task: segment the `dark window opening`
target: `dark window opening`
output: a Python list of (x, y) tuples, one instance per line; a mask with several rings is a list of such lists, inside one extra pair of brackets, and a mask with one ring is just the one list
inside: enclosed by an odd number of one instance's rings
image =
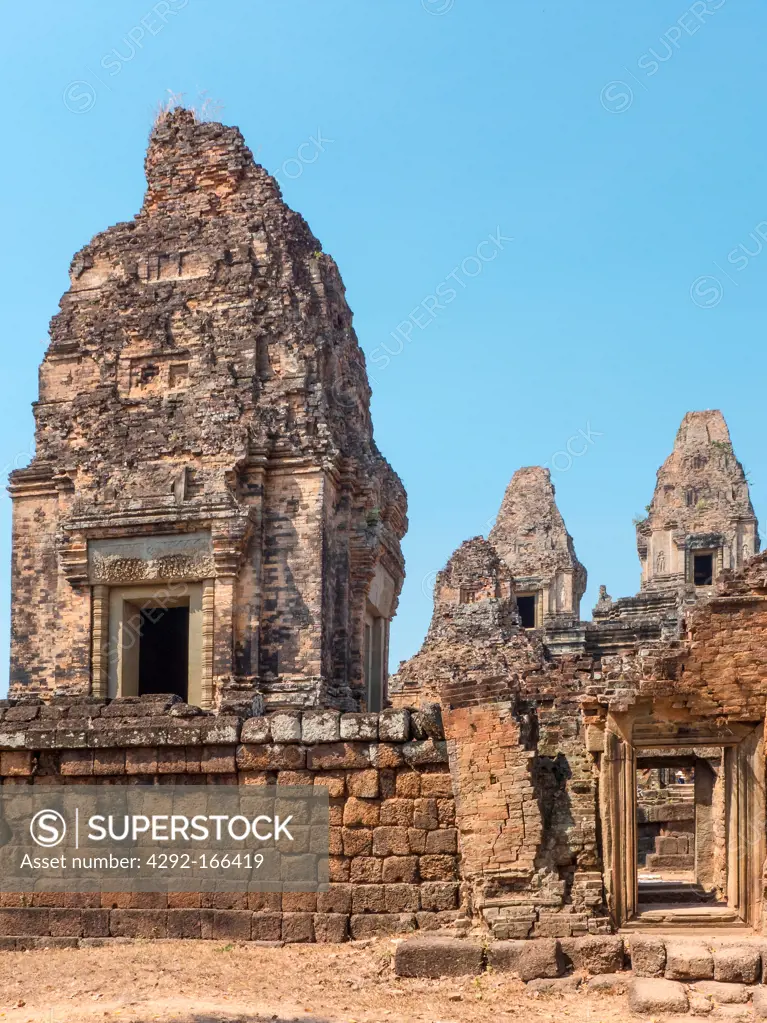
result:
[(384, 706), (385, 668), (384, 663), (386, 636), (386, 620), (379, 616), (375, 616), (371, 624), (366, 622), (364, 632), (364, 655), (365, 677), (367, 693), (367, 710), (371, 712), (380, 712)]
[(521, 620), (522, 627), (528, 629), (534, 629), (536, 626), (536, 598), (533, 594), (532, 596), (521, 596), (517, 597), (517, 604)]
[(176, 607), (172, 608), (147, 608), (141, 611), (138, 690), (140, 695), (158, 693), (173, 693), (186, 700), (188, 691), (189, 607)]
[(693, 578), (695, 586), (700, 586), (711, 585), (713, 581), (713, 554), (701, 554), (694, 556)]

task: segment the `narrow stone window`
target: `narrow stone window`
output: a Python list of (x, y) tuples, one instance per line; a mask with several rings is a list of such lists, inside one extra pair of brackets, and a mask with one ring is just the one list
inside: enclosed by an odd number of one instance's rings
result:
[(364, 664), (367, 706), (368, 711), (375, 712), (381, 711), (384, 706), (386, 671), (387, 633), (388, 623), (384, 618), (377, 616), (367, 618), (364, 630), (364, 650), (363, 654)]
[(517, 604), (521, 620), (522, 627), (526, 629), (534, 629), (536, 626), (536, 599), (535, 595), (517, 596)]
[(371, 676), (371, 644), (372, 622), (366, 620), (364, 628), (363, 663), (363, 674), (366, 685), (369, 685), (369, 680)]
[(711, 585), (713, 581), (713, 555), (709, 553), (707, 554), (698, 554), (694, 556), (693, 569), (693, 581), (696, 586), (704, 586)]

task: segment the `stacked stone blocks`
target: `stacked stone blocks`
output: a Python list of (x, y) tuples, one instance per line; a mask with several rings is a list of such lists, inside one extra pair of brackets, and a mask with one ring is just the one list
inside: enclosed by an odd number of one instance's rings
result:
[(444, 740), (422, 736), (407, 710), (390, 710), (375, 714), (341, 714), (336, 711), (286, 712), (251, 718), (205, 714), (168, 698), (145, 697), (108, 702), (89, 699), (3, 701), (0, 711), (0, 775), (3, 786), (60, 783), (114, 784), (174, 778), (200, 784), (316, 785), (328, 788), (330, 807), (329, 889), (321, 892), (182, 893), (0, 894), (0, 938), (81, 939), (114, 937), (176, 937), (298, 942), (305, 941), (333, 942), (451, 926), (459, 916), (460, 894), (455, 808)]

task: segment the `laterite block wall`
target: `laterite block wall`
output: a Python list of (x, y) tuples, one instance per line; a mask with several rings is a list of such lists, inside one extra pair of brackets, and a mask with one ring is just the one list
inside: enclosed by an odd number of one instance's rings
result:
[(455, 808), (444, 740), (425, 738), (407, 710), (390, 710), (377, 714), (341, 714), (335, 711), (278, 712), (262, 718), (207, 714), (169, 698), (145, 697), (107, 701), (70, 697), (47, 704), (33, 699), (0, 702), (0, 777), (3, 786), (44, 784), (129, 784), (137, 780), (162, 783), (173, 777), (197, 784), (310, 784), (328, 787), (330, 804), (330, 889), (319, 893), (98, 893), (94, 894), (0, 893), (0, 947), (77, 943), (82, 940), (121, 937), (160, 937), (303, 942), (357, 939), (415, 930), (437, 930), (459, 918), (460, 895)]

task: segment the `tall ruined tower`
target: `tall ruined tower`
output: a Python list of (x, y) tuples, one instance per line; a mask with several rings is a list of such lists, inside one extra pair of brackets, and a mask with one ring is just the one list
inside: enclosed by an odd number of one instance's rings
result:
[(114, 226), (92, 240), (72, 261), (71, 284), (51, 325), (51, 341), (40, 371), (35, 457), (29, 467), (13, 473), (12, 693), (66, 691), (110, 695), (176, 691), (198, 705), (210, 706), (230, 694), (262, 693), (268, 705), (378, 707), (385, 688), (388, 629), (405, 573), (399, 542), (406, 528), (406, 498), (402, 484), (374, 444), (369, 409), (370, 388), (338, 269), (300, 216), (284, 205), (276, 182), (253, 159), (238, 129), (198, 121), (180, 108), (160, 117), (152, 134), (146, 159), (147, 191), (142, 209), (132, 221)]
[(672, 452), (658, 471), (656, 486), (646, 519), (637, 524), (637, 546), (642, 568), (641, 590), (659, 590), (683, 587), (694, 593), (707, 592), (720, 572), (726, 569), (739, 570), (759, 549), (758, 523), (750, 499), (748, 484), (742, 467), (734, 453), (727, 425), (720, 410), (687, 412), (678, 431)]

